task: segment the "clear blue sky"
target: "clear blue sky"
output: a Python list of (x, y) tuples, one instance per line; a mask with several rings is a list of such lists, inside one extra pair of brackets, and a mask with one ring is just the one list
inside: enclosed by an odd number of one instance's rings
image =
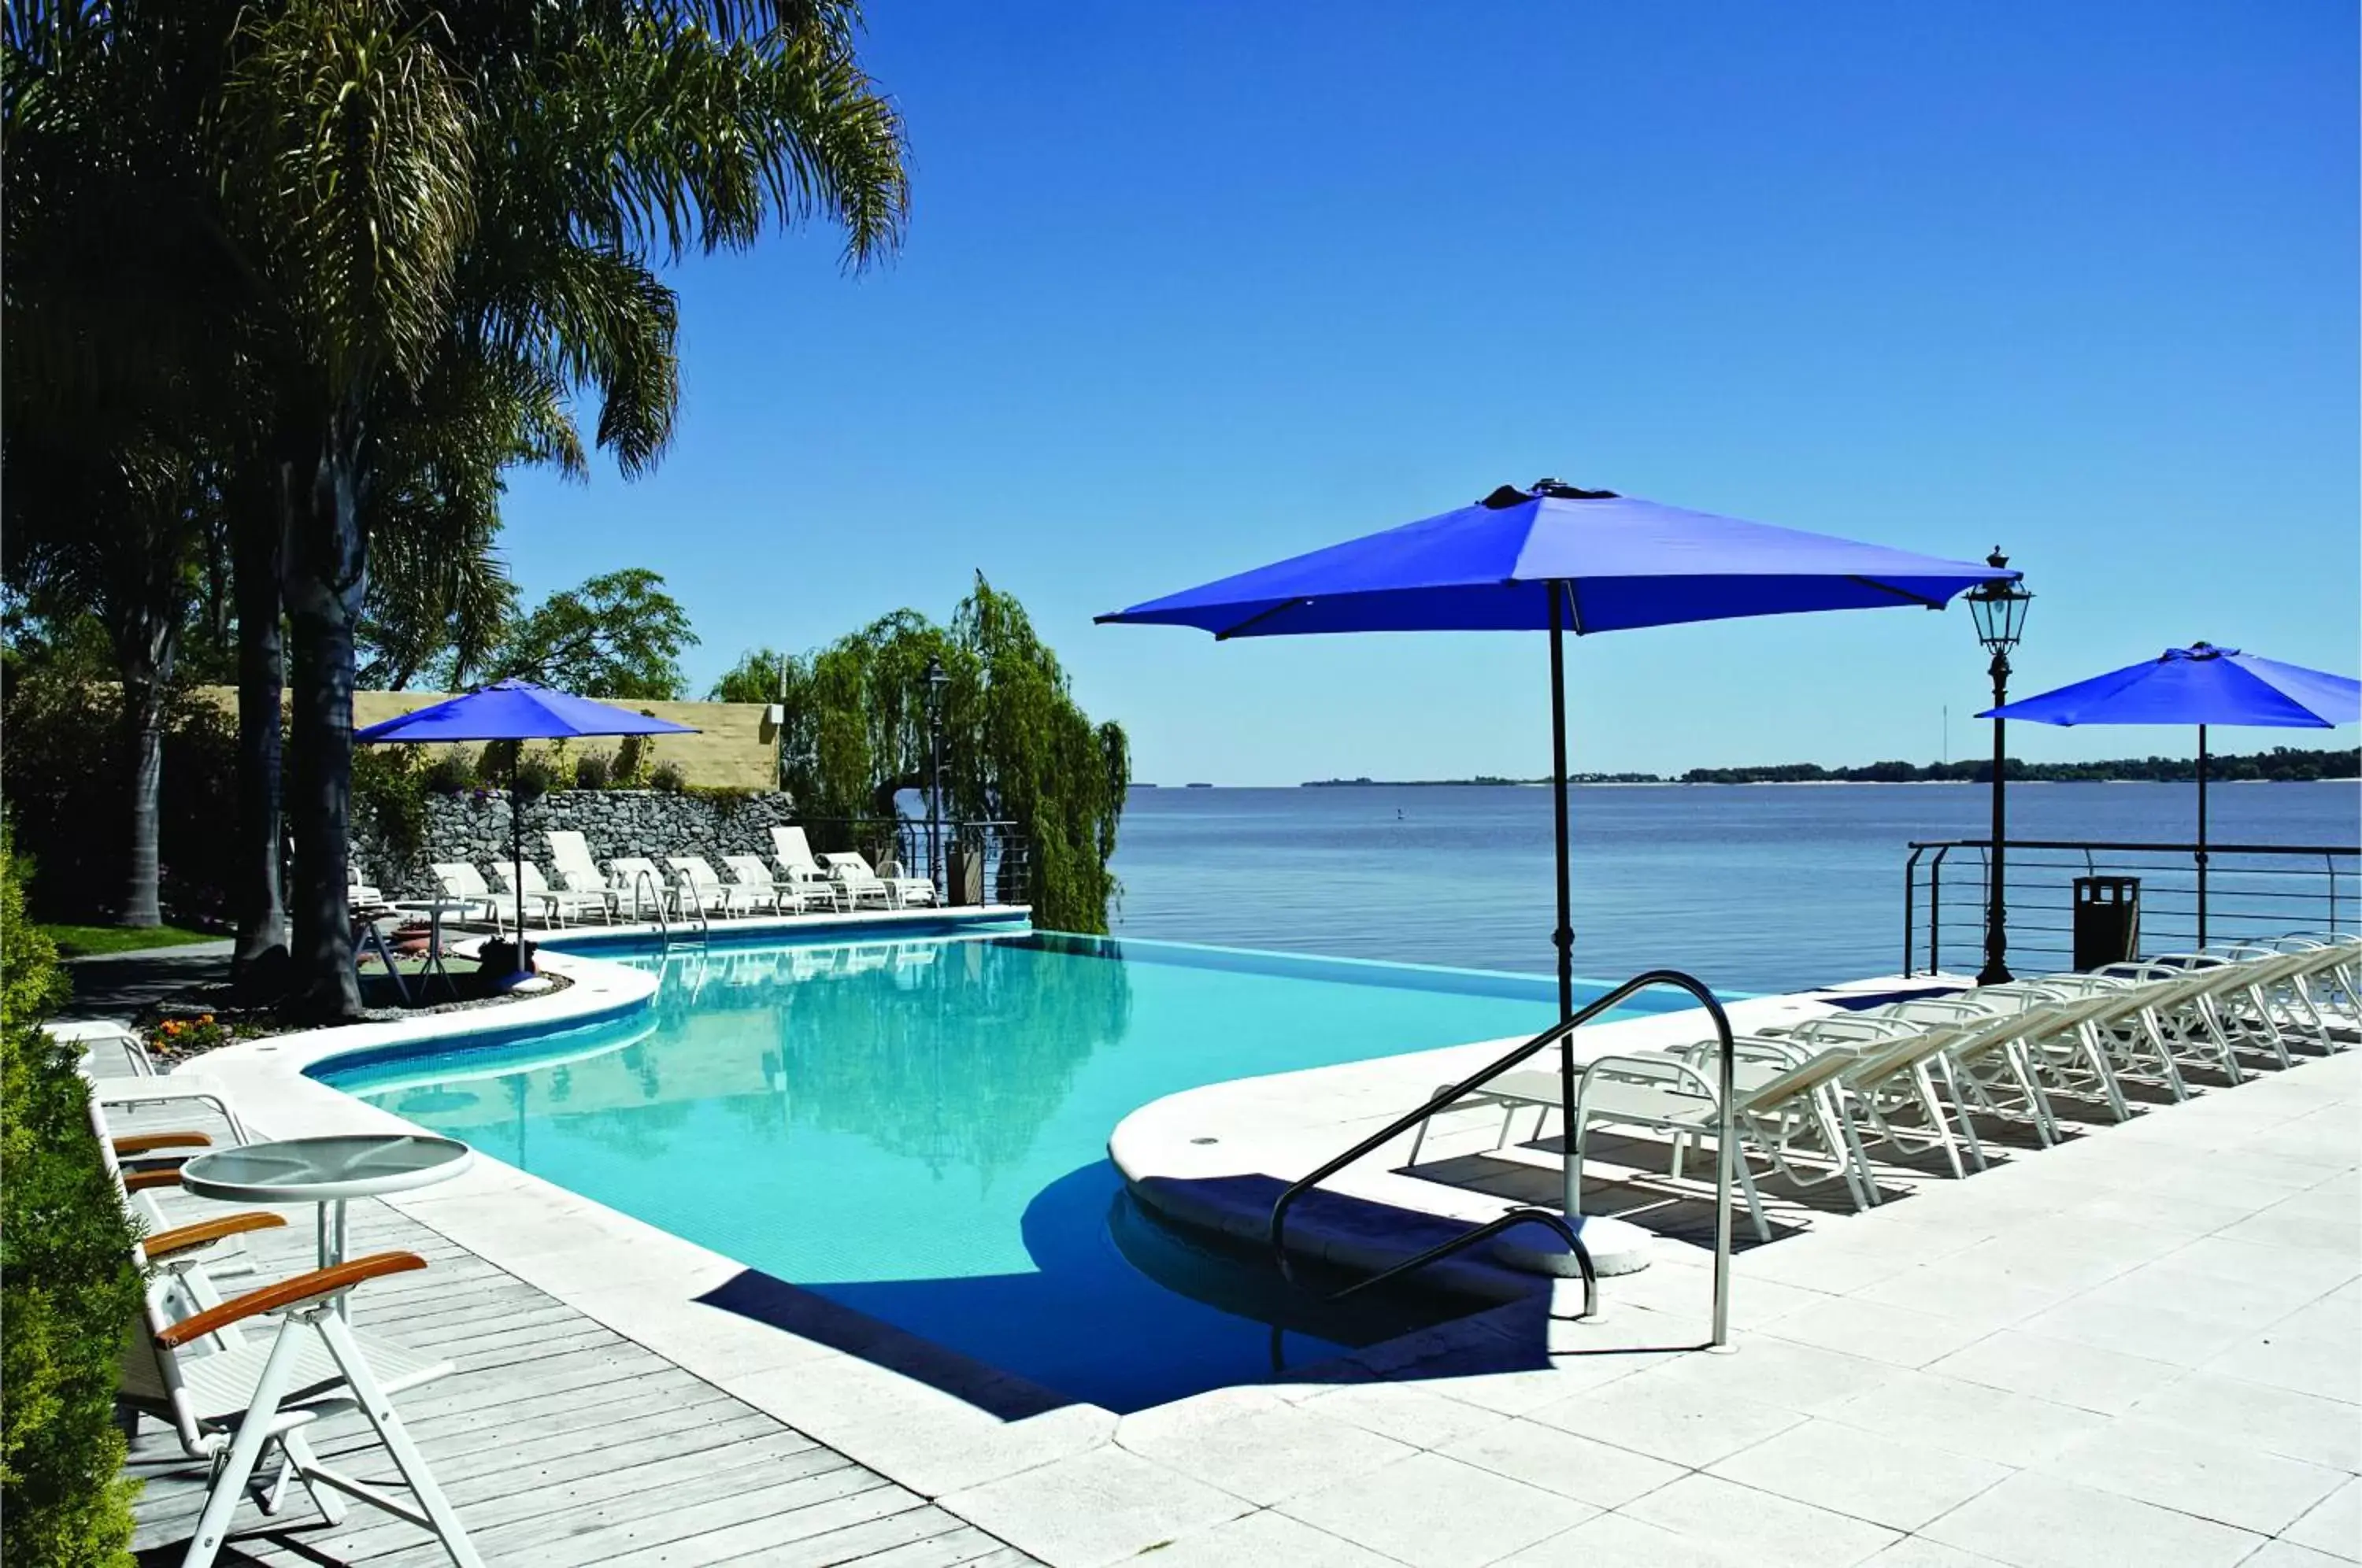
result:
[[(877, 1), (866, 58), (908, 116), (915, 180), (908, 248), (887, 270), (847, 281), (825, 230), (681, 267), (685, 408), (675, 450), (646, 480), (516, 479), (508, 510), (511, 564), (529, 597), (624, 564), (663, 571), (705, 639), (688, 663), (699, 690), (751, 645), (811, 647), (897, 606), (946, 614), (976, 569), (1022, 597), (1090, 710), (1130, 727), (1142, 779), (1243, 783), (1546, 770), (1543, 641), (1513, 635), (1275, 639), (1229, 645), (1173, 628), (1091, 627), (1090, 615), (1550, 475), (1676, 503), (1960, 558), (2003, 544), (2037, 593), (2014, 690), (2024, 695), (2199, 637), (2353, 674), (2357, 656), (2356, 10), (2344, 0), (1992, 6), (971, 5)], [(1747, 761), (1924, 759), (1982, 747), (1983, 658), (1959, 608), (1763, 620), (1587, 638), (1571, 659), (1578, 767), (1660, 769)], [(2190, 750), (2181, 732), (2017, 727), (2022, 756)], [(2352, 744), (2347, 733), (2250, 731), (2216, 745)]]

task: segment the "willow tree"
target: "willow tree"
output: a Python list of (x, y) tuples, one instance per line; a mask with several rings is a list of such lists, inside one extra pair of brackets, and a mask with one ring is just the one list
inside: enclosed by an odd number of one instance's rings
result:
[(952, 820), (1008, 822), (1028, 845), (1034, 918), (1046, 928), (1104, 933), (1118, 884), (1109, 869), (1129, 782), (1129, 745), (1120, 724), (1093, 722), (1075, 701), (1063, 668), (1015, 598), (997, 591), (980, 575), (946, 627), (906, 609), (801, 658), (754, 654), (717, 689), (736, 692), (740, 675), (749, 693), (775, 685), (781, 692), (785, 781), (807, 818), (893, 822), (904, 793), (927, 790), (932, 762), (928, 667), (939, 659), (945, 677), (940, 712), (944, 816)]

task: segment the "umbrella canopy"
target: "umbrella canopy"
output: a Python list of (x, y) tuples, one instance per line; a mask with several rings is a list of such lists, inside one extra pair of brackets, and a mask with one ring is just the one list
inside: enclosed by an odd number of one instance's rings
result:
[(1557, 615), (1576, 635), (1757, 615), (1912, 605), (1937, 609), (1966, 588), (2017, 573), (1544, 481), (1526, 491), (1506, 487), (1473, 505), (1251, 570), (1096, 618), (1101, 623), (1185, 624), (1228, 637), (1381, 631), (1545, 630)]
[[(481, 742), (695, 733), (695, 728), (561, 691), (527, 679), (509, 679), (355, 732), (356, 742), (375, 744)], [(522, 804), (516, 797), (513, 764), (511, 783), (513, 881), (516, 901), (516, 965), (523, 972), (524, 923), (522, 838)]]
[[(1102, 615), (1098, 622), (1188, 625), (1220, 638), (1389, 631), (1545, 630), (1549, 632), (1556, 854), (1558, 991), (1562, 1019), (1573, 1011), (1562, 635), (1760, 615), (1905, 606), (1941, 609), (1951, 597), (1981, 582), (2020, 576), (2008, 569), (1936, 558), (1544, 480), (1524, 490), (1504, 486), (1474, 504)], [(1572, 1036), (1561, 1036), (1562, 1114), (1573, 1128)], [(1572, 1222), (1579, 1215), (1580, 1171), (1566, 1160), (1564, 1210)], [(1727, 1254), (1727, 1190), (1717, 1196), (1717, 1265)]]
[(2207, 764), (2209, 726), (2327, 728), (2362, 721), (2362, 681), (2199, 642), (2186, 648), (2169, 648), (2151, 659), (1984, 712), (1978, 716), (2062, 725), (2197, 725), (2197, 933), (2200, 946), (2208, 942)]
[(697, 733), (693, 728), (556, 690), (530, 680), (509, 679), (357, 731), (355, 741), (366, 743), (433, 743), (548, 739), (637, 734)]
[(2025, 720), (2062, 726), (2084, 724), (2177, 724), (2325, 728), (2362, 721), (2362, 681), (2201, 643), (2183, 648), (2169, 648), (2157, 657), (1987, 711), (1978, 716)]

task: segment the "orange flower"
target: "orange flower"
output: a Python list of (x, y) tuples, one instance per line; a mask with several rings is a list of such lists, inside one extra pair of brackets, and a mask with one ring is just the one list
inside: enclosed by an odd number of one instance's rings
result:
[(215, 1021), (214, 1015), (209, 1014), (202, 1015), (198, 1021), (198, 1025), (212, 1025)]

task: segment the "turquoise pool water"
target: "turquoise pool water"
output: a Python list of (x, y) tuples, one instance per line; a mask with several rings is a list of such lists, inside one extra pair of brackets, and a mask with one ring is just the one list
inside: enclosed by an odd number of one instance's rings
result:
[[(1271, 1374), (1269, 1320), (1283, 1310), (1259, 1270), (1165, 1231), (1131, 1209), (1104, 1147), (1120, 1118), (1158, 1097), (1210, 1082), (1532, 1032), (1553, 1012), (1548, 980), (1165, 944), (1030, 934), (607, 955), (663, 974), (654, 1011), (632, 1021), (508, 1045), (437, 1053), (322, 1072), (337, 1088), (751, 1266), (1067, 1396), (1123, 1411)], [(1331, 1342), (1363, 1342), (1405, 1327), (1396, 1312), (1312, 1323)], [(1291, 1333), (1291, 1364), (1326, 1348)]]

